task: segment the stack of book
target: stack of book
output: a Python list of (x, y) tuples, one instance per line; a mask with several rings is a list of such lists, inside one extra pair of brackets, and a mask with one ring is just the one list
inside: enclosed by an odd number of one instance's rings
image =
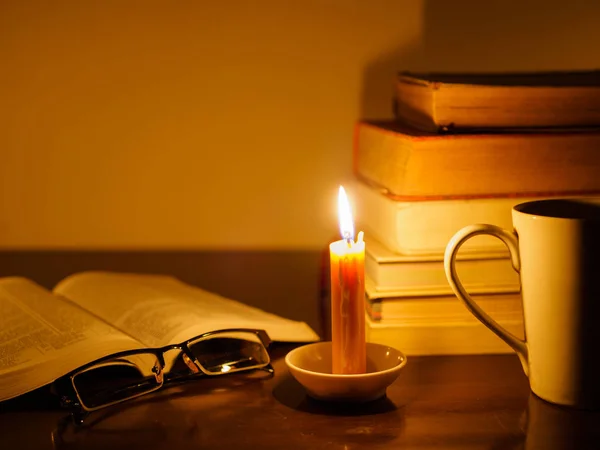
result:
[[(443, 255), (448, 241), (463, 226), (478, 223), (490, 223), (512, 230), (511, 208), (519, 203), (539, 198), (600, 196), (600, 72), (579, 72), (509, 75), (421, 75), (401, 73), (397, 81), (396, 120), (384, 122), (360, 122), (356, 127), (353, 161), (356, 178), (353, 195), (358, 223), (365, 232), (366, 248), (366, 286), (367, 340), (399, 347), (408, 354), (454, 354), (511, 352), (510, 348), (480, 323), (452, 293), (443, 269)], [(499, 240), (489, 236), (477, 236), (461, 248), (457, 270), (466, 288), (486, 311), (504, 327), (518, 336), (524, 335), (518, 274), (512, 268), (507, 250)]]

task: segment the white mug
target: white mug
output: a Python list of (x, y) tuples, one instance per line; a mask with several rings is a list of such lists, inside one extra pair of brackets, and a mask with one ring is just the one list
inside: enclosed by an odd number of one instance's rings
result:
[[(447, 278), (455, 294), (478, 319), (516, 351), (527, 374), (532, 392), (541, 398), (552, 403), (568, 406), (594, 409), (600, 407), (600, 198), (588, 199), (556, 199), (535, 201), (518, 204), (512, 208), (513, 233), (493, 225), (482, 224), (470, 225), (457, 232), (449, 242), (445, 252), (444, 263)], [(498, 238), (509, 248), (513, 267), (520, 275), (525, 331), (525, 340), (516, 337), (501, 326), (480, 308), (463, 287), (456, 272), (455, 261), (459, 249), (470, 237), (487, 233)]]

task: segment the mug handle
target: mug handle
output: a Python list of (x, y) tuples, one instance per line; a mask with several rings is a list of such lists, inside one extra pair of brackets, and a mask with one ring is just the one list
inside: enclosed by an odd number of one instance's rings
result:
[(456, 296), (462, 301), (470, 312), (480, 321), (516, 351), (526, 375), (528, 375), (528, 349), (526, 341), (517, 337), (496, 322), (480, 307), (476, 303), (464, 288), (457, 274), (455, 265), (457, 253), (462, 245), (469, 239), (474, 236), (487, 234), (498, 238), (505, 244), (509, 251), (513, 268), (516, 272), (520, 272), (520, 261), (517, 236), (497, 226), (486, 224), (476, 224), (464, 227), (453, 236), (447, 245), (444, 257), (444, 267), (447, 279)]

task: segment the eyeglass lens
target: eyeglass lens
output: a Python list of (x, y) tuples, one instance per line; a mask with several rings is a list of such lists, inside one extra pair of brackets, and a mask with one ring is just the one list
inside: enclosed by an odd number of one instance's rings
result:
[(160, 364), (155, 354), (151, 353), (141, 353), (119, 358), (101, 363), (76, 374), (73, 378), (73, 385), (77, 392), (83, 407), (90, 409), (101, 407), (135, 397), (156, 390), (162, 386), (163, 379), (160, 375)]
[(229, 373), (237, 371), (246, 370), (263, 367), (269, 363), (269, 356), (267, 351), (259, 337), (255, 333), (243, 332), (225, 332), (220, 333), (196, 340), (188, 342), (188, 347), (197, 361), (207, 373), (212, 374)]
[[(157, 390), (163, 383), (162, 369), (155, 353), (137, 353), (106, 361), (88, 368), (76, 374), (73, 378), (73, 384), (84, 409), (95, 409), (126, 400)], [(197, 362), (201, 365), (204, 372), (213, 375), (217, 375), (263, 367), (269, 364), (269, 355), (260, 338), (253, 332), (222, 332), (194, 340), (188, 341), (188, 347)]]

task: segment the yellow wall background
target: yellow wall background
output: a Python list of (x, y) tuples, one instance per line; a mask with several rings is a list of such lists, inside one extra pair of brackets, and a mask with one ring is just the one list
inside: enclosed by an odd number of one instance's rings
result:
[(352, 125), (360, 118), (391, 117), (392, 78), (399, 69), (430, 70), (533, 70), (595, 68), (600, 67), (600, 4), (582, 1), (560, 2), (561, 8), (548, 7), (549, 2), (397, 0), (211, 1), (160, 2), (146, 1), (35, 1), (3, 0), (0, 9), (0, 248), (45, 248), (320, 249), (337, 233), (336, 204), (337, 185), (351, 182)]

